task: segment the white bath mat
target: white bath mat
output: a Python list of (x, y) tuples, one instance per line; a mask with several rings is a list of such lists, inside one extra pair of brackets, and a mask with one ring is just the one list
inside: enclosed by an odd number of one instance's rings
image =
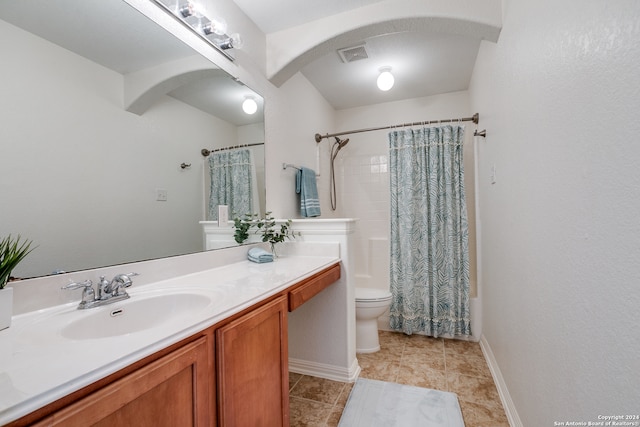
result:
[(338, 427), (464, 427), (462, 415), (456, 394), (418, 387), (365, 379), (358, 379), (351, 392)]

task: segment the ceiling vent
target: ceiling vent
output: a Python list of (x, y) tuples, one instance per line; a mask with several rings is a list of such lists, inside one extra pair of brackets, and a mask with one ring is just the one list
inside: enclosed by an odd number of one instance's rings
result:
[(341, 59), (345, 63), (349, 63), (368, 58), (368, 55), (365, 49), (365, 45), (363, 44), (361, 45), (347, 48), (339, 49), (338, 53)]

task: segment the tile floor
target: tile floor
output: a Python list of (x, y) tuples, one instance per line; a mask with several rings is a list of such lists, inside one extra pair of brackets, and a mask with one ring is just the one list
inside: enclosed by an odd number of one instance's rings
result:
[[(478, 343), (439, 339), (417, 335), (408, 336), (401, 333), (380, 331), (381, 351), (371, 354), (358, 354), (358, 360), (362, 371), (360, 377), (453, 392), (457, 394), (462, 411), (466, 427), (509, 427), (507, 419), (490, 372)], [(290, 427), (333, 427), (337, 426), (352, 387), (350, 384), (297, 374), (290, 372)]]

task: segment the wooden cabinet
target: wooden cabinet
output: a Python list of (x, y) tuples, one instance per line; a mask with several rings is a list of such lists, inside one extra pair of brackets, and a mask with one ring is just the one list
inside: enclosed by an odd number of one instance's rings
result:
[(91, 426), (126, 426), (147, 427), (204, 426), (210, 425), (208, 373), (208, 341), (206, 337), (202, 337), (64, 408), (56, 412), (34, 425), (39, 427), (50, 426), (80, 427)]
[(320, 272), (238, 313), (199, 333), (130, 366), (10, 423), (8, 427), (37, 426), (101, 426), (172, 427), (177, 426), (264, 427), (289, 426), (288, 340), (287, 314), (340, 278), (340, 265), (336, 263)]
[(289, 426), (287, 322), (287, 296), (283, 295), (220, 328), (216, 332), (216, 360), (218, 383), (218, 418), (220, 427), (241, 426)]

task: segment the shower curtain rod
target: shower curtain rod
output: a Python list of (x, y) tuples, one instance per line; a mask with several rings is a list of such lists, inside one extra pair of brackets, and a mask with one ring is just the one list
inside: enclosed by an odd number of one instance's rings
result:
[(447, 122), (463, 122), (470, 121), (478, 125), (479, 119), (479, 114), (475, 113), (472, 117), (453, 119), (434, 120), (415, 122), (411, 123), (407, 123), (396, 125), (391, 125), (382, 127), (362, 129), (341, 132), (330, 134), (323, 135), (315, 134), (315, 142), (320, 143), (323, 138), (327, 138), (345, 135), (379, 130), (396, 128), (399, 127), (414, 126)]
[(201, 150), (201, 154), (205, 157), (209, 156), (212, 153), (222, 151), (230, 150), (234, 149), (247, 147), (264, 145), (264, 143), (253, 143), (251, 144), (244, 144), (233, 146), (222, 148), (215, 149), (211, 150), (207, 149), (206, 148)]

